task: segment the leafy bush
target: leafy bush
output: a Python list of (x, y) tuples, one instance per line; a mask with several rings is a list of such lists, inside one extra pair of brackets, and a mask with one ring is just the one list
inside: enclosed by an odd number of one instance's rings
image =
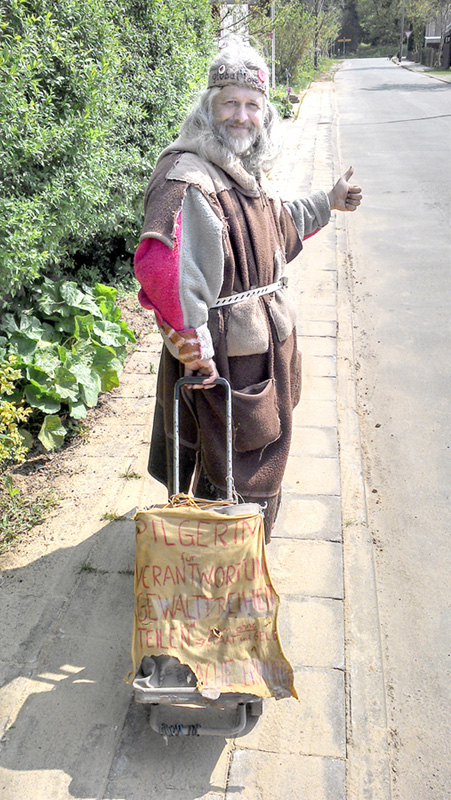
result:
[(79, 289), (74, 282), (45, 280), (27, 300), (18, 302), (15, 313), (5, 312), (0, 317), (0, 328), (4, 334), (0, 339), (0, 362), (13, 355), (16, 369), (21, 371), (11, 398), (18, 404), (25, 403), (34, 411), (30, 423), (37, 428), (39, 440), (47, 450), (54, 450), (63, 443), (68, 429), (64, 424), (68, 419), (79, 420), (86, 416), (88, 408), (95, 406), (101, 391), (108, 391), (119, 385), (119, 378), (127, 351), (126, 344), (135, 341), (134, 333), (127, 326), (116, 303), (117, 289), (96, 283), (95, 289)]
[(278, 85), (276, 88), (270, 90), (270, 100), (277, 109), (281, 117), (287, 118), (293, 115), (293, 109), (289, 98), (289, 94), (286, 88)]
[(0, 466), (11, 461), (20, 462), (24, 460), (27, 451), (17, 423), (26, 422), (31, 412), (31, 408), (24, 408), (22, 400), (18, 403), (5, 398), (13, 394), (15, 382), (21, 378), (21, 370), (15, 368), (18, 360), (15, 356), (9, 356), (0, 366)]
[(390, 57), (394, 56), (399, 49), (399, 42), (395, 41), (387, 44), (373, 45), (365, 43), (360, 43), (355, 54), (357, 58), (371, 58)]
[(101, 250), (115, 272), (130, 270), (130, 255), (135, 248), (141, 222), (143, 190), (158, 153), (171, 139), (191, 97), (205, 75), (204, 68), (211, 43), (211, 6), (209, 0), (74, 0), (3, 0), (0, 12), (0, 172), (3, 187), (0, 199), (0, 295), (13, 296), (43, 275), (59, 278), (73, 276), (78, 281), (77, 270), (91, 267), (94, 252)]
[(308, 58), (304, 59), (296, 71), (296, 86), (301, 90), (309, 87), (313, 80), (315, 80), (320, 74), (329, 72), (334, 62), (333, 60), (327, 57), (322, 57), (318, 59), (318, 65), (315, 67), (312, 59)]

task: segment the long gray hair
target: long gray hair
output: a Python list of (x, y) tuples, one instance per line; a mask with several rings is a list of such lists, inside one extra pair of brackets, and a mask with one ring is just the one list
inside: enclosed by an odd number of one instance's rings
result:
[[(184, 121), (180, 130), (180, 137), (196, 142), (197, 152), (207, 160), (211, 160), (211, 154), (219, 150), (221, 159), (225, 165), (236, 162), (237, 157), (226, 144), (214, 126), (212, 106), (215, 96), (222, 90), (218, 86), (204, 91), (196, 105)], [(246, 170), (255, 176), (270, 167), (279, 154), (281, 148), (278, 111), (264, 95), (264, 122), (262, 130), (253, 145), (240, 158)], [(255, 49), (234, 38), (225, 41), (223, 46), (211, 64), (211, 69), (223, 64), (233, 72), (243, 68), (262, 69), (268, 74), (268, 69), (264, 61)]]

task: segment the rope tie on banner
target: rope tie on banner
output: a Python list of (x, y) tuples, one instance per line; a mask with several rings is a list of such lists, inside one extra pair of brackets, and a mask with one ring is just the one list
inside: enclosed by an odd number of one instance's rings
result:
[(253, 288), (247, 291), (224, 297), (218, 299), (215, 304), (209, 307), (213, 309), (235, 304), (243, 301), (253, 296), (261, 296), (272, 293), (280, 289), (285, 288), (288, 284), (288, 278), (284, 276), (279, 280), (266, 286)]
[(211, 507), (228, 506), (233, 505), (238, 501), (238, 496), (232, 501), (227, 499), (223, 500), (219, 499), (215, 500), (204, 499), (195, 497), (191, 494), (180, 493), (172, 496), (169, 501), (164, 507), (167, 508), (185, 506), (191, 507), (200, 510), (207, 510)]

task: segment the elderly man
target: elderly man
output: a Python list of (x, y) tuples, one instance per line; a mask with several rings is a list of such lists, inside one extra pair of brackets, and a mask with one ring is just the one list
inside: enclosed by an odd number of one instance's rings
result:
[[(139, 300), (144, 307), (154, 311), (164, 342), (159, 372), (149, 465), (150, 473), (172, 490), (172, 430), (173, 386), (181, 374), (205, 376), (201, 389), (209, 389), (218, 375), (227, 378), (232, 388), (234, 451), (233, 455), (235, 488), (244, 500), (260, 503), (265, 509), (265, 535), (268, 542), (280, 502), (281, 486), (290, 446), (293, 407), (298, 403), (301, 388), (300, 357), (296, 346), (295, 309), (286, 288), (283, 267), (300, 253), (303, 240), (329, 222), (331, 209), (354, 211), (361, 201), (361, 188), (349, 185), (351, 168), (329, 193), (319, 191), (306, 198), (285, 204), (266, 184), (263, 173), (278, 154), (277, 113), (268, 98), (268, 68), (253, 47), (231, 44), (220, 51), (209, 71), (208, 88), (182, 126), (179, 138), (162, 152), (145, 194), (145, 217), (140, 244), (135, 255), (135, 274), (141, 285)], [(221, 390), (185, 392), (181, 410), (180, 487), (185, 492), (194, 473), (197, 496), (216, 499), (225, 493), (225, 421), (224, 400)]]

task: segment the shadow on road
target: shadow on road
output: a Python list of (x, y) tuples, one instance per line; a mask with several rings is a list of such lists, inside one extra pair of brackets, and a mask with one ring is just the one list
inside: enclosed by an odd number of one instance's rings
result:
[(172, 739), (168, 744), (150, 729), (147, 708), (134, 703), (131, 687), (123, 681), (131, 666), (130, 650), (133, 620), (134, 524), (131, 519), (122, 518), (108, 524), (88, 539), (73, 547), (61, 548), (21, 568), (3, 571), (1, 599), (2, 653), (0, 659), (3, 686), (0, 693), (3, 723), (6, 730), (0, 745), (1, 786), (8, 800), (63, 798), (100, 798), (136, 800), (159, 798), (170, 789), (178, 800), (193, 800), (204, 793), (223, 791), (227, 758), (221, 758), (226, 742), (219, 738)]
[(383, 83), (371, 86), (360, 87), (365, 91), (372, 91), (377, 92), (386, 91), (409, 92), (426, 91), (424, 92), (448, 91), (451, 85), (445, 82), (436, 82), (430, 79), (426, 82), (402, 83)]

